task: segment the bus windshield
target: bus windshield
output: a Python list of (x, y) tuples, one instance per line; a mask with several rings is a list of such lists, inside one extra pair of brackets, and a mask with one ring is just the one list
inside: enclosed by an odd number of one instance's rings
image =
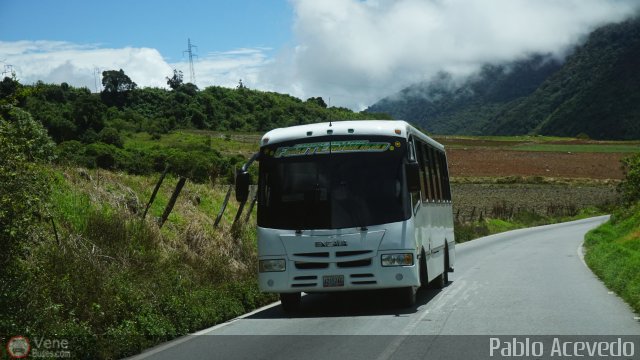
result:
[(260, 156), (258, 222), (260, 227), (297, 230), (312, 229), (334, 229), (369, 226), (406, 220), (410, 217), (410, 202), (405, 184), (403, 167), (406, 150), (406, 141), (400, 138), (376, 136), (330, 136), (310, 140), (274, 144), (263, 148)]

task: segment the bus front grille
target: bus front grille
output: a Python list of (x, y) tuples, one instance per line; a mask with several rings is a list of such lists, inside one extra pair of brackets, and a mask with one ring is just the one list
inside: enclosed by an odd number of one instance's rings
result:
[(294, 254), (295, 256), (304, 257), (324, 258), (328, 258), (329, 256), (329, 252), (314, 252), (312, 253), (296, 253)]
[(374, 252), (370, 250), (359, 250), (357, 251), (337, 251), (336, 253), (336, 257), (340, 257), (353, 256), (367, 254)]
[(313, 287), (317, 286), (317, 283), (296, 283), (291, 285), (292, 288), (309, 287)]
[(377, 281), (373, 280), (370, 280), (366, 281), (352, 281), (351, 284), (354, 285), (370, 285), (377, 284)]
[(367, 259), (351, 261), (341, 262), (336, 263), (337, 267), (340, 268), (348, 268), (361, 267), (370, 266), (372, 262), (371, 258)]
[(295, 262), (295, 267), (298, 269), (304, 270), (309, 269), (324, 269), (328, 268), (329, 264), (329, 263), (308, 262)]

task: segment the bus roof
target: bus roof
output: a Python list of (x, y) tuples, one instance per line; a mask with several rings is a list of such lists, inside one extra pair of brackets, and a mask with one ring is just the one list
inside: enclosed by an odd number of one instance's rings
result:
[[(310, 138), (328, 135), (328, 131), (331, 130), (333, 135), (376, 135), (401, 137), (407, 139), (409, 135), (413, 135), (441, 150), (444, 150), (444, 146), (429, 137), (405, 121), (397, 120), (358, 120), (354, 121), (339, 121), (310, 124), (274, 129), (266, 133), (262, 138), (260, 144), (261, 146), (293, 140), (299, 139)], [(396, 130), (400, 130), (400, 134), (396, 134)]]

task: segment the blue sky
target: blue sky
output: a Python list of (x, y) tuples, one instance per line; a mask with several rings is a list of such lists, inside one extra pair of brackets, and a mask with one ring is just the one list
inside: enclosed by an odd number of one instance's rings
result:
[(66, 41), (81, 44), (98, 44), (105, 47), (149, 47), (157, 49), (167, 60), (179, 60), (187, 46), (187, 38), (191, 38), (199, 53), (221, 52), (239, 48), (279, 48), (291, 41), (292, 5), (285, 0), (221, 0), (207, 1), (185, 0), (176, 1), (156, 0), (112, 0), (103, 2), (82, 0), (0, 0), (0, 39), (5, 41), (28, 40), (49, 40)]
[(427, 81), (443, 70), (459, 80), (475, 73), (485, 63), (505, 63), (536, 53), (549, 53), (561, 59), (598, 26), (627, 19), (640, 11), (640, 0), (284, 0), (216, 0), (212, 1), (122, 0), (99, 1), (89, 0), (0, 0), (0, 71), (10, 64), (21, 82), (67, 83), (100, 92), (100, 71), (122, 68), (139, 86), (167, 87), (165, 76), (171, 76), (174, 69), (182, 71), (189, 82), (189, 64), (183, 52), (187, 47), (187, 37), (197, 46), (194, 81), (199, 88), (215, 85), (234, 88), (240, 79), (250, 88), (291, 94), (302, 99), (320, 96), (333, 105), (359, 110), (416, 82)]

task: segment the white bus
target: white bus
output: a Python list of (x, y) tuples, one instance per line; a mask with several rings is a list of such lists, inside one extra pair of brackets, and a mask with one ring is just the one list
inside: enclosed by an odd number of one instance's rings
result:
[(261, 138), (260, 151), (237, 174), (236, 189), (237, 199), (246, 201), (251, 178), (246, 169), (255, 160), (259, 161), (257, 225), (259, 265), (259, 286), (262, 291), (279, 293), (284, 311), (292, 311), (300, 305), (302, 291), (306, 293), (396, 288), (403, 307), (415, 304), (417, 288), (431, 283), (441, 288), (448, 282), (448, 273), (454, 269), (455, 251), (451, 195), (446, 155), (443, 146), (404, 121), (343, 121), (339, 122), (304, 125), (272, 130)]

